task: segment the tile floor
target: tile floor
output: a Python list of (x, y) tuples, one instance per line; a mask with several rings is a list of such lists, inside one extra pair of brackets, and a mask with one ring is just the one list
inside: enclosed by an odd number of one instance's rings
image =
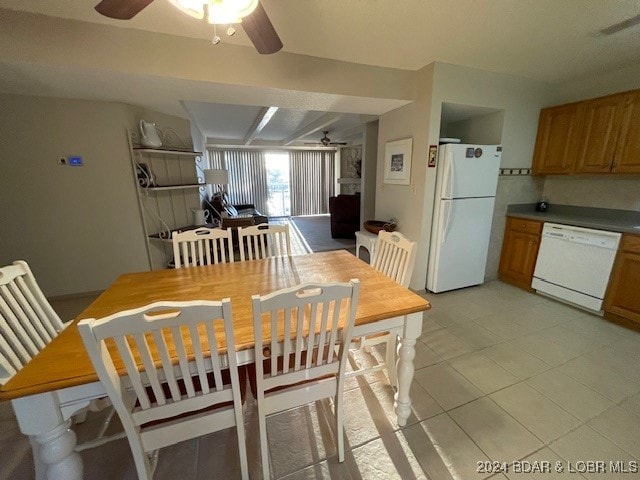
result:
[[(434, 307), (425, 315), (424, 330), (416, 349), (416, 373), (412, 388), (413, 412), (406, 427), (399, 429), (393, 423), (393, 391), (382, 372), (349, 380), (346, 394), (347, 459), (343, 464), (337, 464), (331, 424), (331, 405), (324, 401), (276, 415), (268, 419), (273, 477), (280, 479), (409, 479), (554, 478), (635, 478), (640, 474), (612, 472), (610, 461), (631, 471), (640, 457), (640, 335), (581, 311), (496, 281), (477, 287), (427, 297)], [(229, 430), (161, 450), (155, 479), (238, 479), (235, 431)], [(0, 403), (0, 477), (16, 479), (32, 478), (28, 440), (19, 434), (8, 402)], [(98, 449), (82, 452), (87, 479), (135, 479), (135, 472), (126, 440), (120, 440)], [(249, 401), (246, 407), (246, 427), (252, 478), (260, 478), (260, 460), (255, 405)], [(517, 473), (513, 461), (527, 461), (530, 466), (550, 467), (551, 474)], [(101, 421), (96, 414), (77, 427), (78, 436), (82, 438)], [(508, 470), (494, 475), (491, 468), (479, 473), (477, 467), (495, 464)], [(376, 350), (373, 357), (365, 354), (361, 361), (374, 361), (384, 353)], [(557, 474), (556, 464), (565, 471)]]

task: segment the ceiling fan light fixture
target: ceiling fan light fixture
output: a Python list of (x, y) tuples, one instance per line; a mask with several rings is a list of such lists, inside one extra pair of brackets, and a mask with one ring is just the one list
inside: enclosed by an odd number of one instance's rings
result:
[(242, 18), (252, 13), (258, 5), (260, 0), (169, 0), (173, 5), (185, 13), (197, 19), (202, 19), (207, 18), (208, 23), (213, 24), (225, 24), (240, 23)]

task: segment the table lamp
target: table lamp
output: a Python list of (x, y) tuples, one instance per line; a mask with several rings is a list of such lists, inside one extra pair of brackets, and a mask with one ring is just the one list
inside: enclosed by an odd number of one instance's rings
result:
[(229, 181), (228, 170), (224, 169), (204, 169), (205, 183), (208, 184), (217, 186), (217, 192), (214, 188), (212, 199), (211, 197), (212, 202), (207, 202), (216, 213), (218, 218), (222, 218), (222, 214), (213, 204), (213, 197), (218, 193), (221, 197), (221, 203), (223, 207), (226, 202), (226, 193), (225, 188)]

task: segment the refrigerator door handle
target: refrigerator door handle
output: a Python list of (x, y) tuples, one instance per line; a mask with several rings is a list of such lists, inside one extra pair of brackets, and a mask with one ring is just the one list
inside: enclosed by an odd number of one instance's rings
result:
[(452, 198), (452, 194), (453, 186), (455, 175), (455, 163), (453, 158), (451, 157), (447, 159), (445, 155), (445, 160), (446, 168), (444, 174), (444, 181), (443, 183), (445, 186), (443, 198)]
[(447, 237), (450, 225), (450, 222), (451, 212), (453, 208), (453, 203), (451, 202), (445, 202), (446, 214), (445, 218), (446, 218), (445, 224), (443, 230), (443, 234), (441, 244), (445, 244), (446, 242)]

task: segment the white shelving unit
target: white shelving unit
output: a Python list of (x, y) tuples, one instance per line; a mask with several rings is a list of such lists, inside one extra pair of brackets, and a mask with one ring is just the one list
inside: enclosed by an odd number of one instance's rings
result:
[(163, 133), (158, 129), (160, 135), (166, 148), (144, 148), (137, 145), (137, 132), (128, 131), (133, 175), (136, 183), (140, 212), (146, 243), (150, 268), (154, 270), (166, 268), (173, 258), (171, 240), (171, 232), (193, 228), (193, 209), (201, 208), (201, 194), (205, 187), (202, 165), (203, 153), (194, 151), (190, 143), (178, 138), (172, 131)]

